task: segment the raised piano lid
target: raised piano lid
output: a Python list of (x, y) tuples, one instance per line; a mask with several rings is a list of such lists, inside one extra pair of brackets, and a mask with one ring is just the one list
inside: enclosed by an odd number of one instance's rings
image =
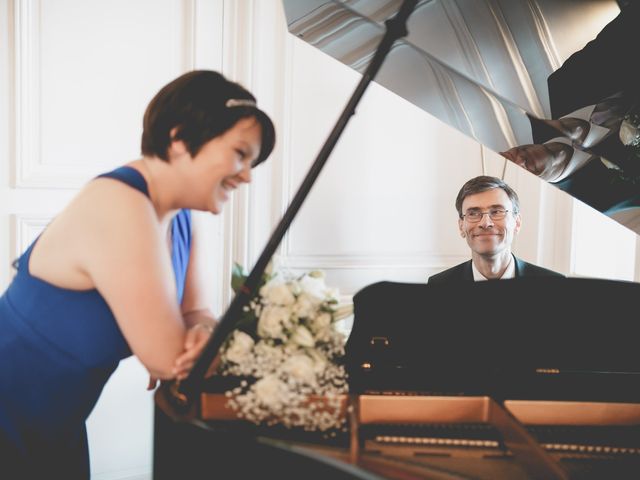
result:
[[(627, 1), (517, 0), (504, 1), (452, 0), (430, 0), (419, 2), (408, 23), (409, 36), (395, 45), (376, 79), (378, 83), (505, 157), (638, 233), (640, 228), (640, 129), (630, 127), (635, 121), (624, 121), (625, 114), (639, 114), (640, 79), (635, 63), (622, 52), (635, 43), (635, 32), (640, 20), (640, 6)], [(289, 32), (360, 72), (365, 68), (384, 30), (384, 22), (395, 14), (401, 2), (397, 0), (346, 1), (342, 0), (283, 0)], [(626, 145), (636, 134), (637, 146)], [(619, 17), (619, 5), (629, 4)], [(596, 41), (583, 49), (584, 45), (597, 37)], [(576, 119), (557, 122), (562, 117)], [(581, 127), (584, 134), (580, 135), (575, 127)]]

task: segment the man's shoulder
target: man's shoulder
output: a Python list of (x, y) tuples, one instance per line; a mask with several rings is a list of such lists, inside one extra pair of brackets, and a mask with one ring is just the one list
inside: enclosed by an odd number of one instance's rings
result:
[[(473, 281), (473, 275), (471, 267), (471, 260), (470, 260), (433, 275), (428, 278), (428, 283), (441, 283), (465, 281)], [(564, 275), (549, 269), (526, 262), (514, 256), (516, 261), (517, 273), (517, 277), (538, 277), (542, 276), (555, 277), (564, 277)]]
[(564, 275), (549, 269), (532, 264), (524, 261), (516, 257), (517, 267), (519, 277), (544, 276), (564, 277)]
[(471, 269), (471, 260), (467, 261), (455, 266), (433, 275), (428, 278), (428, 283), (444, 283), (454, 281), (473, 280), (473, 275)]

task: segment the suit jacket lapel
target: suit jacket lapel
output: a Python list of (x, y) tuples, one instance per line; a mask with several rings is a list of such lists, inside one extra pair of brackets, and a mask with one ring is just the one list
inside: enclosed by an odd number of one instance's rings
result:
[(474, 281), (474, 278), (472, 268), (472, 259), (464, 264), (463, 265), (462, 273), (462, 277), (464, 281)]
[(525, 262), (514, 256), (513, 255), (515, 262), (515, 278), (518, 278), (524, 276), (526, 267)]

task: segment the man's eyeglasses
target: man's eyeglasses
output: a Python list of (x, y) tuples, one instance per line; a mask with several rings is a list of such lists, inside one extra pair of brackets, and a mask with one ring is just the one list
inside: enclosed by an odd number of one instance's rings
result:
[(504, 219), (509, 210), (496, 208), (490, 210), (486, 212), (477, 211), (475, 210), (469, 211), (461, 216), (469, 223), (477, 223), (481, 221), (484, 215), (488, 215), (491, 220), (500, 220)]

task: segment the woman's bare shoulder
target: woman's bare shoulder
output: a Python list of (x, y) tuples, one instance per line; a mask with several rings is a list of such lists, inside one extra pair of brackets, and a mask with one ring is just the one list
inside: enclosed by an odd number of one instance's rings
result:
[(30, 261), (30, 270), (33, 275), (60, 287), (76, 289), (84, 289), (94, 287), (88, 271), (93, 263), (98, 261), (106, 255), (111, 257), (119, 246), (118, 237), (124, 235), (132, 240), (134, 248), (137, 242), (148, 242), (158, 235), (154, 210), (148, 198), (140, 192), (119, 181), (99, 178), (87, 184), (55, 218), (42, 233), (33, 249)]
[(98, 178), (87, 185), (70, 206), (70, 211), (75, 218), (77, 227), (83, 231), (79, 233), (92, 249), (103, 248), (109, 250), (120, 247), (132, 248), (139, 244), (154, 240), (159, 236), (159, 222), (152, 204), (146, 195), (126, 184), (109, 178)]

